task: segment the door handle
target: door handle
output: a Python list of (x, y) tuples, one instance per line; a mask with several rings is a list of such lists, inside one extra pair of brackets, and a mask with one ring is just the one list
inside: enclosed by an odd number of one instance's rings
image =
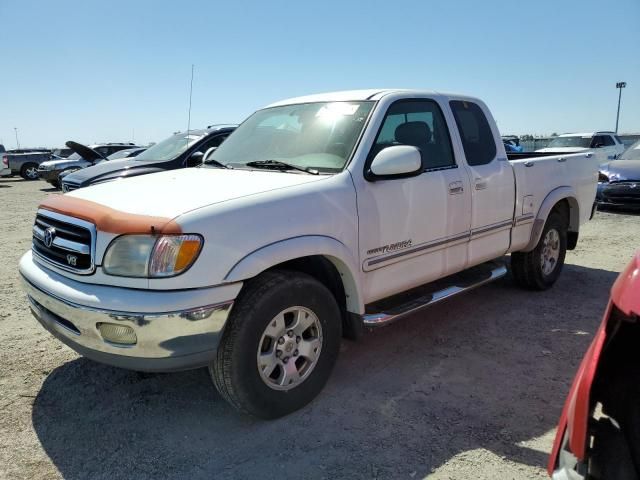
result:
[(450, 182), (448, 186), (449, 194), (453, 195), (454, 194), (459, 194), (463, 192), (464, 190), (462, 181), (457, 181), (453, 182)]
[(564, 157), (560, 157), (556, 160), (559, 162), (566, 162), (566, 158)]

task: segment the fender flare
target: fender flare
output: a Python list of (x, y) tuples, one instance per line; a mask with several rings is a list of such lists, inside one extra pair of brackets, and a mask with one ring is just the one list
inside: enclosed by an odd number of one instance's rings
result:
[(562, 186), (553, 190), (545, 197), (538, 210), (532, 229), (529, 243), (520, 251), (528, 252), (534, 249), (539, 241), (546, 221), (553, 207), (562, 200), (566, 199), (569, 204), (569, 231), (574, 232), (579, 232), (580, 218), (579, 205), (577, 199), (577, 195), (573, 187), (567, 186)]
[(229, 271), (224, 278), (224, 282), (238, 282), (252, 278), (270, 268), (288, 261), (310, 256), (323, 256), (335, 266), (340, 275), (346, 295), (347, 311), (358, 314), (364, 314), (364, 305), (362, 295), (359, 287), (360, 283), (358, 279), (358, 264), (352, 256), (348, 248), (341, 242), (332, 237), (317, 235), (310, 235), (285, 239), (264, 246), (250, 253), (238, 261)]

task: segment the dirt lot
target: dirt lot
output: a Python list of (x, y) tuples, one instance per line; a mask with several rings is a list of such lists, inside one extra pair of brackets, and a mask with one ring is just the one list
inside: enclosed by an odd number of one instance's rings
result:
[(219, 397), (204, 370), (173, 374), (141, 374), (100, 365), (79, 357), (44, 331), (30, 314), (18, 282), (17, 264), (20, 255), (30, 247), (30, 231), (36, 206), (50, 192), (45, 183), (0, 178), (0, 305), (0, 478), (136, 479), (157, 478), (351, 478), (514, 479), (543, 478), (554, 429), (570, 380), (598, 324), (613, 281), (640, 243), (640, 216), (600, 212), (582, 231), (578, 249), (568, 254), (566, 268), (553, 290), (535, 294), (517, 289), (509, 277), (389, 327), (370, 333), (360, 343), (344, 342), (337, 368), (322, 395), (304, 410), (278, 421), (262, 422), (239, 416)]

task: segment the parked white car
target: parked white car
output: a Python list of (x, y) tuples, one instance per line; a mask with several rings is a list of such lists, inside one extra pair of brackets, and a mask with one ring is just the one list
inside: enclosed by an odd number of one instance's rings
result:
[(267, 419), (285, 415), (307, 404), (321, 391), (336, 361), (342, 336), (357, 338), (365, 327), (381, 326), (421, 308), (503, 276), (507, 270), (501, 258), (509, 253), (516, 283), (537, 291), (552, 286), (561, 272), (566, 250), (575, 248), (581, 224), (590, 218), (597, 182), (597, 163), (591, 153), (508, 161), (497, 126), (484, 102), (472, 97), (406, 90), (363, 90), (315, 95), (278, 102), (254, 113), (198, 168), (169, 171), (100, 185), (48, 197), (40, 206), (34, 223), (32, 249), (22, 257), (19, 268), (34, 316), (56, 337), (81, 354), (107, 364), (139, 370), (164, 371), (208, 366), (214, 383), (224, 398), (241, 411)]
[(543, 149), (536, 150), (536, 152), (549, 153), (574, 153), (593, 152), (599, 164), (602, 164), (617, 159), (624, 152), (625, 146), (617, 135), (612, 132), (600, 131), (602, 132), (579, 133), (563, 134), (556, 137)]

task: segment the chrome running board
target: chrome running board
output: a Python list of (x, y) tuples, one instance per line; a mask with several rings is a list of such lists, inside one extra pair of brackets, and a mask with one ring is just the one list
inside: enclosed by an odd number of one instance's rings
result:
[(505, 265), (496, 261), (483, 264), (445, 278), (376, 302), (366, 306), (366, 313), (362, 316), (364, 325), (368, 327), (376, 327), (388, 324), (398, 319), (416, 312), (444, 300), (468, 291), (503, 277), (508, 272)]

